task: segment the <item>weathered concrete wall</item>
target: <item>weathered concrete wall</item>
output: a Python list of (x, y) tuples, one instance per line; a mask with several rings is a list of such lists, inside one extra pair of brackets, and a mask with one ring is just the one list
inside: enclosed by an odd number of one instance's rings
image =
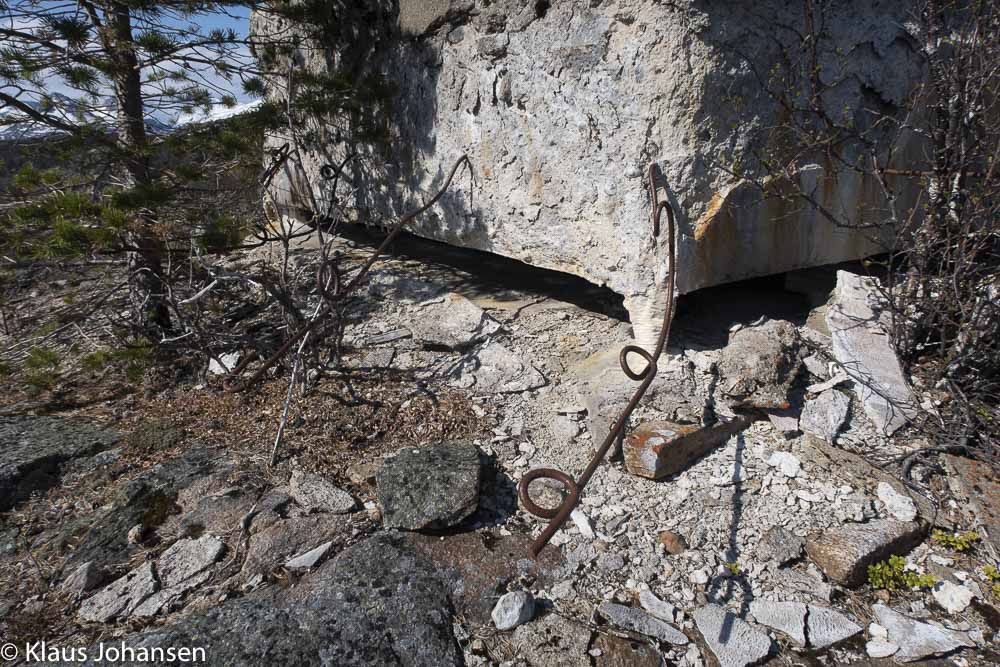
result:
[[(677, 210), (679, 223), (678, 290), (682, 292), (737, 279), (865, 256), (879, 250), (869, 234), (835, 227), (809, 206), (776, 199), (761, 202), (759, 190), (733, 176), (730, 167), (751, 153), (761, 130), (781, 123), (783, 109), (762, 91), (760, 81), (777, 61), (797, 57), (795, 33), (803, 30), (802, 4), (778, 0), (698, 1), (610, 0), (537, 2), (465, 0), (399, 1), (363, 44), (331, 45), (333, 56), (303, 55), (304, 67), (319, 68), (359, 48), (367, 52), (364, 66), (382, 71), (400, 87), (391, 122), (391, 150), (355, 141), (348, 126), (318, 128), (310, 146), (276, 183), (274, 196), (280, 212), (289, 216), (329, 196), (318, 166), (354, 150), (366, 157), (351, 164), (346, 181), (367, 221), (387, 220), (411, 208), (439, 186), (452, 163), (465, 152), (475, 165), (476, 184), (464, 177), (413, 230), (430, 238), (507, 255), (531, 264), (576, 274), (624, 295), (640, 342), (654, 336), (663, 304), (664, 238), (651, 239), (646, 166), (655, 162), (663, 174), (656, 185)], [(913, 39), (905, 31), (908, 3), (846, 0), (831, 4), (819, 52), (824, 82), (836, 84), (828, 94), (829, 106), (853, 115), (863, 104), (893, 111), (921, 75)], [(851, 220), (873, 221), (884, 204), (875, 184), (847, 174), (834, 179), (820, 165), (797, 175), (823, 205)]]

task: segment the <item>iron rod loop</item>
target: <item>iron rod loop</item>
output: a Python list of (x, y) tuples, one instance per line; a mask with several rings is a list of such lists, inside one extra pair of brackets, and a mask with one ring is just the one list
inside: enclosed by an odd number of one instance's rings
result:
[[(659, 235), (661, 214), (666, 210), (667, 222), (668, 268), (666, 286), (668, 302), (664, 312), (661, 329), (652, 353), (635, 344), (624, 345), (619, 355), (619, 363), (626, 377), (641, 383), (612, 426), (603, 442), (577, 480), (562, 471), (550, 468), (537, 468), (529, 471), (521, 479), (518, 485), (518, 493), (522, 506), (531, 514), (551, 521), (529, 547), (530, 554), (534, 559), (568, 519), (578, 503), (583, 490), (615, 441), (624, 433), (629, 418), (655, 378), (657, 371), (657, 362), (668, 339), (673, 317), (675, 274), (675, 221), (673, 209), (667, 201), (659, 202), (655, 185), (655, 164), (651, 164), (648, 172), (652, 207), (651, 216), (654, 241)], [(559, 483), (567, 494), (557, 508), (542, 508), (532, 500), (528, 492), (532, 481), (546, 479)], [(629, 364), (628, 358), (632, 353), (645, 359), (646, 365), (641, 371), (634, 371)]]

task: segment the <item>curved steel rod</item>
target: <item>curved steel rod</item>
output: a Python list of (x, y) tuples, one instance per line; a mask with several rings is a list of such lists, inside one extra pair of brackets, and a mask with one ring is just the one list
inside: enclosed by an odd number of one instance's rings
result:
[[(623, 347), (619, 356), (619, 363), (626, 376), (641, 383), (615, 422), (604, 440), (583, 472), (577, 480), (558, 470), (547, 468), (533, 469), (524, 475), (518, 485), (518, 494), (523, 507), (532, 514), (551, 521), (528, 549), (535, 559), (544, 547), (567, 520), (577, 504), (583, 490), (615, 441), (623, 434), (629, 418), (653, 381), (657, 372), (657, 362), (668, 339), (673, 317), (675, 274), (675, 224), (674, 213), (668, 202), (659, 202), (654, 182), (655, 164), (649, 166), (649, 181), (652, 203), (652, 223), (654, 239), (659, 235), (661, 215), (665, 210), (667, 214), (667, 238), (669, 263), (666, 285), (668, 303), (664, 312), (661, 329), (652, 354), (638, 345), (630, 344)], [(549, 479), (558, 482), (568, 494), (557, 508), (545, 508), (538, 505), (530, 498), (529, 491), (530, 484), (537, 479)], [(628, 364), (628, 354), (636, 354), (647, 362), (645, 368), (637, 373)]]

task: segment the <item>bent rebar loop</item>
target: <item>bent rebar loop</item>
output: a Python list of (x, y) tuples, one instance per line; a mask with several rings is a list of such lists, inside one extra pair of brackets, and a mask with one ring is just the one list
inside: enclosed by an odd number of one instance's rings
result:
[[(674, 214), (669, 202), (658, 200), (655, 184), (655, 165), (651, 164), (648, 171), (652, 206), (651, 215), (654, 239), (658, 237), (662, 212), (667, 212), (667, 242), (669, 263), (666, 282), (668, 301), (663, 316), (661, 329), (652, 353), (635, 344), (624, 345), (619, 355), (619, 362), (624, 374), (632, 380), (641, 382), (609, 431), (606, 437), (579, 478), (575, 480), (564, 472), (550, 468), (538, 468), (528, 471), (521, 479), (518, 485), (518, 494), (523, 507), (534, 515), (551, 521), (530, 546), (530, 555), (535, 558), (567, 520), (576, 506), (583, 490), (614, 443), (624, 432), (629, 418), (655, 378), (657, 371), (657, 361), (668, 339), (673, 317), (675, 274), (675, 223)], [(559, 483), (565, 490), (567, 495), (556, 509), (541, 507), (532, 500), (529, 494), (529, 488), (532, 482), (539, 479), (548, 479)], [(631, 353), (637, 355), (647, 362), (645, 368), (637, 372), (630, 367), (628, 358)]]

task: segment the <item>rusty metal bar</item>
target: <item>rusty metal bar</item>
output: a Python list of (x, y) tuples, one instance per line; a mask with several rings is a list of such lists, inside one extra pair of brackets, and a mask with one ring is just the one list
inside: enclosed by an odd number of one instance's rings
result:
[[(667, 342), (673, 317), (673, 295), (675, 283), (675, 238), (676, 228), (673, 210), (667, 201), (659, 202), (655, 185), (655, 164), (649, 167), (649, 182), (652, 205), (652, 228), (654, 240), (659, 236), (662, 211), (667, 213), (667, 238), (669, 263), (666, 286), (668, 302), (664, 312), (661, 329), (652, 353), (635, 344), (623, 346), (619, 356), (619, 363), (626, 376), (641, 383), (612, 426), (603, 442), (577, 481), (567, 474), (553, 468), (539, 468), (531, 470), (523, 476), (518, 485), (518, 494), (523, 507), (531, 513), (550, 522), (529, 548), (531, 556), (535, 558), (567, 520), (577, 504), (584, 488), (616, 440), (623, 436), (629, 418), (655, 378), (657, 371), (657, 362)], [(530, 484), (537, 479), (549, 479), (559, 483), (568, 494), (557, 508), (545, 508), (538, 505), (530, 498), (529, 491)], [(629, 365), (627, 357), (632, 353), (646, 360), (646, 367), (637, 373)]]

